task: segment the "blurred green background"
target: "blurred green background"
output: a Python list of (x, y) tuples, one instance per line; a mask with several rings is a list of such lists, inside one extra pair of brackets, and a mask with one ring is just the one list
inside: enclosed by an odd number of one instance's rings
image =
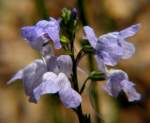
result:
[[(6, 83), (16, 71), (22, 68), (36, 58), (38, 58), (37, 52), (28, 46), (28, 45), (23, 39), (20, 34), (20, 27), (27, 25), (32, 25), (41, 19), (47, 17), (47, 15), (55, 17), (59, 17), (61, 13), (62, 8), (66, 7), (69, 8), (77, 7), (77, 0), (44, 0), (45, 7), (41, 2), (41, 0), (0, 0), (0, 123), (77, 123), (78, 119), (73, 111), (65, 108), (63, 106), (55, 95), (47, 95), (41, 98), (40, 102), (37, 104), (33, 104), (29, 103), (27, 98), (24, 94), (22, 82), (15, 82), (13, 85), (7, 86)], [(136, 54), (131, 59), (120, 61), (117, 67), (123, 69), (128, 73), (130, 80), (136, 83), (136, 88), (142, 95), (142, 99), (140, 102), (128, 103), (124, 94), (120, 94), (119, 98), (113, 98), (107, 95), (101, 88), (103, 82), (96, 84), (98, 99), (98, 106), (101, 113), (96, 112), (96, 106), (93, 106), (93, 98), (90, 89), (92, 85), (87, 86), (86, 90), (83, 94), (83, 111), (92, 115), (92, 123), (96, 123), (96, 117), (103, 119), (107, 123), (150, 123), (150, 33), (150, 0), (83, 0), (84, 4), (83, 5), (85, 12), (84, 13), (87, 23), (95, 29), (98, 36), (104, 33), (122, 29), (132, 24), (141, 23), (142, 26), (137, 35), (129, 39), (136, 45)], [(83, 71), (79, 70), (79, 77), (81, 84), (87, 75), (88, 71), (87, 64), (87, 58), (84, 58), (80, 65)], [(83, 32), (80, 25), (77, 31), (79, 35), (77, 39), (82, 37)], [(76, 44), (76, 52), (80, 49), (78, 41)]]

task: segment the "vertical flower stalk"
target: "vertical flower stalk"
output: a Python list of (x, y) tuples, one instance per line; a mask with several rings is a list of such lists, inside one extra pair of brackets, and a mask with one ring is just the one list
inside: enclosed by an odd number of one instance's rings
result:
[[(64, 43), (65, 42), (67, 42), (67, 40), (65, 41), (64, 40), (65, 39), (68, 39), (68, 45), (70, 46), (65, 50), (69, 50), (71, 59), (72, 59), (72, 74), (71, 78), (74, 90), (75, 89), (78, 93), (79, 91), (78, 81), (77, 72), (77, 62), (74, 51), (74, 47), (75, 35), (77, 23), (77, 10), (75, 8), (71, 10), (71, 11), (67, 9), (63, 9), (62, 14), (62, 18), (61, 16), (62, 21), (61, 23), (61, 27), (63, 31), (62, 34), (63, 32), (63, 37), (67, 37), (62, 39)], [(80, 123), (85, 123), (81, 105), (80, 105), (75, 109), (73, 109), (76, 113), (78, 117)]]
[[(89, 25), (88, 24), (88, 20), (87, 22), (86, 15), (84, 5), (84, 0), (77, 0), (77, 4), (79, 11), (79, 15), (83, 26)], [(91, 82), (92, 80), (91, 84), (92, 83), (91, 87), (91, 91), (93, 86), (94, 97), (94, 101), (96, 108), (94, 109), (96, 112), (96, 113), (100, 114), (99, 107), (99, 99), (98, 94), (96, 89), (98, 89), (94, 86), (96, 86), (96, 84), (92, 79)], [(94, 69), (93, 55), (90, 53), (88, 53), (88, 62), (89, 70), (91, 73)], [(100, 119), (96, 114), (95, 118), (96, 116), (96, 122), (99, 123), (102, 121)]]

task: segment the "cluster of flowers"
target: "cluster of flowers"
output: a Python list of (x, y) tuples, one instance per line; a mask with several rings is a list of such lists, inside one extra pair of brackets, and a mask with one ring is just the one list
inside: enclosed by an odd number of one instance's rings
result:
[(133, 25), (121, 31), (117, 32), (113, 32), (106, 34), (103, 35), (97, 38), (92, 28), (88, 26), (86, 26), (85, 25), (84, 30), (86, 37), (93, 48), (94, 48), (95, 52), (95, 56), (98, 66), (99, 70), (106, 74), (107, 80), (106, 84), (104, 85), (104, 89), (109, 95), (114, 96), (118, 96), (118, 94), (122, 91), (124, 91), (127, 96), (129, 102), (140, 100), (141, 96), (137, 91), (136, 93), (135, 87), (134, 89), (135, 84), (128, 80), (128, 76), (124, 71), (117, 69), (118, 70), (112, 69), (113, 70), (108, 70), (106, 66), (115, 66), (121, 58), (122, 59), (127, 59), (131, 57), (135, 52), (135, 48), (133, 44), (128, 42), (126, 39), (131, 36), (135, 35), (139, 29), (140, 28), (140, 24), (135, 24), (137, 25)]
[[(52, 94), (57, 93), (65, 107), (70, 108), (75, 108), (79, 106), (82, 100), (81, 95), (71, 86), (70, 77), (71, 79), (72, 69), (73, 65), (71, 57), (68, 55), (61, 55), (57, 57), (53, 53), (51, 45), (50, 46), (49, 41), (53, 41), (54, 45), (54, 48), (60, 49), (62, 46), (60, 40), (60, 29), (61, 19), (57, 20), (51, 17), (48, 21), (44, 20), (39, 21), (36, 25), (23, 27), (21, 31), (23, 36), (31, 47), (35, 49), (41, 53), (42, 59), (35, 60), (24, 68), (20, 70), (13, 76), (11, 80), (8, 81), (9, 84), (18, 79), (22, 79), (25, 91), (25, 94), (29, 97), (29, 101), (32, 102), (37, 103), (42, 95), (47, 94)], [(135, 35), (139, 28), (138, 24), (130, 27), (119, 32), (114, 32), (103, 35), (97, 38), (92, 28), (88, 26), (85, 26), (84, 29), (85, 36), (88, 41), (93, 48), (95, 56), (99, 70), (105, 74), (107, 78), (107, 81), (104, 87), (104, 89), (108, 94), (112, 96), (116, 96), (123, 90), (127, 96), (129, 101), (133, 101), (138, 100), (142, 97), (140, 94), (136, 92), (135, 87), (134, 89), (135, 84), (128, 80), (128, 76), (124, 71), (120, 70), (108, 70), (106, 66), (115, 66), (120, 59), (126, 59), (130, 57), (134, 54), (135, 50), (134, 45), (126, 41), (126, 38)]]
[(72, 73), (72, 61), (70, 56), (68, 55), (61, 55), (58, 57), (55, 56), (52, 51), (52, 48), (48, 42), (51, 40), (54, 42), (54, 47), (57, 48), (61, 48), (60, 38), (59, 34), (60, 30), (60, 20), (57, 20), (51, 17), (49, 21), (43, 20), (39, 21), (35, 26), (27, 26), (22, 28), (22, 35), (31, 46), (31, 47), (35, 49), (41, 53), (43, 59), (38, 59), (34, 61), (30, 64), (16, 73), (8, 83), (12, 83), (14, 81), (18, 79), (22, 79), (26, 95), (29, 96), (29, 101), (32, 102), (37, 103), (37, 102), (40, 98), (41, 95), (58, 93), (62, 102), (66, 108), (75, 108), (79, 106), (81, 102), (81, 98), (80, 94), (75, 91), (71, 86), (71, 83), (68, 78), (70, 78), (70, 77)]

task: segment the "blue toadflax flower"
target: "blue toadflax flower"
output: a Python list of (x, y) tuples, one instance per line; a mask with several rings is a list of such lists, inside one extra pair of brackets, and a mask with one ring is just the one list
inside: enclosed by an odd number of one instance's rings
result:
[(41, 84), (37, 87), (34, 90), (34, 95), (37, 102), (39, 100), (41, 95), (52, 93), (58, 93), (62, 102), (63, 103), (65, 107), (70, 108), (75, 108), (79, 106), (81, 102), (81, 97), (75, 90), (71, 88), (71, 86), (70, 82), (64, 73), (60, 73), (57, 75), (54, 73), (50, 72), (46, 72), (43, 76), (43, 80)]
[(140, 25), (138, 23), (137, 25), (133, 25), (119, 32), (114, 32), (106, 34), (103, 35), (98, 38), (96, 36), (94, 31), (91, 27), (87, 26), (84, 27), (84, 29), (85, 35), (91, 45), (94, 49), (96, 54), (95, 57), (98, 64), (98, 69), (105, 74), (106, 74), (107, 78), (107, 81), (105, 85), (104, 84), (104, 89), (109, 95), (114, 96), (118, 96), (118, 94), (122, 91), (124, 91), (127, 96), (129, 101), (131, 102), (133, 101), (140, 100), (141, 99), (141, 95), (135, 90), (135, 84), (128, 80), (128, 76), (127, 75), (124, 71), (120, 70), (114, 70), (108, 71), (106, 65), (113, 66), (115, 66), (121, 58), (122, 59), (127, 59), (131, 57), (134, 53), (135, 52), (135, 48), (133, 44), (128, 42), (126, 39), (131, 36), (135, 35), (139, 29)]
[(34, 98), (33, 93), (33, 89), (39, 85), (42, 81), (42, 77), (45, 72), (47, 72), (47, 68), (45, 63), (42, 61), (44, 60), (38, 59), (36, 60), (35, 60), (30, 64), (25, 67), (17, 72), (12, 78), (12, 79), (8, 81), (8, 85), (9, 84), (18, 79), (22, 79), (23, 80), (24, 90), (25, 88), (25, 93), (28, 97), (29, 95), (29, 101), (33, 102), (37, 102), (36, 101)]
[(48, 46), (50, 45), (47, 45), (43, 47), (42, 53), (44, 57), (44, 60), (47, 65), (47, 70), (50, 71), (51, 71), (57, 74), (61, 72), (65, 73), (67, 76), (68, 77), (70, 77), (72, 73), (72, 61), (70, 56), (68, 55), (61, 55), (58, 57), (54, 56), (51, 52), (50, 54), (51, 50), (50, 51), (51, 47)]
[(135, 84), (128, 80), (128, 76), (124, 71), (120, 70), (109, 70), (111, 71), (107, 72), (107, 75), (108, 79), (105, 85), (104, 84), (104, 89), (109, 95), (114, 96), (118, 96), (121, 91), (124, 91), (127, 97), (129, 102), (136, 101), (141, 99), (141, 95), (135, 90)]
[(135, 50), (135, 48), (133, 44), (128, 42), (126, 39), (131, 36), (135, 35), (139, 29), (140, 25), (138, 23), (137, 25), (133, 25), (119, 32), (114, 32), (106, 34), (103, 35), (97, 38), (94, 31), (91, 27), (87, 26), (84, 27), (84, 29), (85, 35), (91, 45), (95, 50), (97, 59), (96, 59), (98, 63), (104, 64), (106, 65), (115, 66), (120, 59), (125, 59), (129, 58), (134, 54)]
[(45, 56), (46, 56), (43, 60), (39, 59), (36, 60), (31, 63), (24, 68), (17, 72), (8, 83), (9, 84), (18, 79), (22, 79), (26, 95), (29, 96), (29, 101), (32, 102), (36, 103), (39, 99), (41, 95), (49, 93), (58, 93), (63, 104), (68, 108), (75, 108), (79, 106), (81, 102), (81, 97), (75, 90), (71, 88), (71, 86), (70, 82), (67, 77), (70, 77), (71, 73), (72, 65), (72, 61), (69, 55), (62, 55), (58, 57), (52, 56), (47, 57), (46, 53), (45, 51)]
[(39, 51), (43, 50), (42, 49), (43, 44), (47, 43), (50, 40), (52, 40), (54, 43), (55, 48), (61, 48), (60, 37), (59, 38), (60, 26), (60, 20), (57, 20), (53, 18), (49, 18), (51, 19), (49, 21), (45, 20), (43, 20), (39, 21), (36, 25), (32, 26), (26, 26), (21, 29), (22, 32), (21, 33), (22, 35), (27, 41), (31, 46), (33, 48)]

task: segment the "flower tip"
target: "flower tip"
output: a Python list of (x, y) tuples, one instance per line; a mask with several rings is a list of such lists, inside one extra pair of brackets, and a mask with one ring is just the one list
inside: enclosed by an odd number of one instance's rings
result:
[(26, 32), (32, 27), (29, 26), (25, 26), (21, 28), (21, 34), (22, 32)]
[(79, 102), (74, 102), (76, 103), (69, 106), (65, 106), (66, 108), (70, 108), (77, 109), (81, 104), (82, 100), (81, 96), (78, 101)]
[(89, 26), (84, 26), (83, 29), (86, 36), (87, 38), (90, 34), (90, 37), (95, 38), (96, 38), (96, 36), (94, 30)]
[(85, 26), (83, 27), (84, 31), (89, 30), (94, 30), (89, 26)]
[(19, 71), (8, 81), (5, 83), (8, 85), (15, 81), (19, 79), (22, 79), (23, 77), (23, 71), (21, 70)]
[(21, 34), (24, 38), (27, 32), (27, 27), (22, 27), (21, 30)]
[(28, 101), (29, 99), (29, 102), (36, 104), (39, 102), (32, 96), (30, 97), (29, 97)]
[(141, 29), (141, 24), (139, 23), (137, 24), (136, 24), (132, 26), (133, 30), (137, 31), (135, 32), (139, 31), (140, 27)]
[(129, 96), (128, 99), (129, 102), (140, 101), (142, 98), (141, 94), (137, 93), (135, 94), (137, 95), (131, 98)]
[(58, 49), (62, 48), (60, 41), (56, 42), (55, 41), (55, 45), (54, 43), (56, 49)]
[(34, 27), (30, 26), (24, 26), (26, 27), (22, 27), (21, 30), (21, 36), (26, 39), (30, 41), (34, 40), (33, 39), (33, 35)]

